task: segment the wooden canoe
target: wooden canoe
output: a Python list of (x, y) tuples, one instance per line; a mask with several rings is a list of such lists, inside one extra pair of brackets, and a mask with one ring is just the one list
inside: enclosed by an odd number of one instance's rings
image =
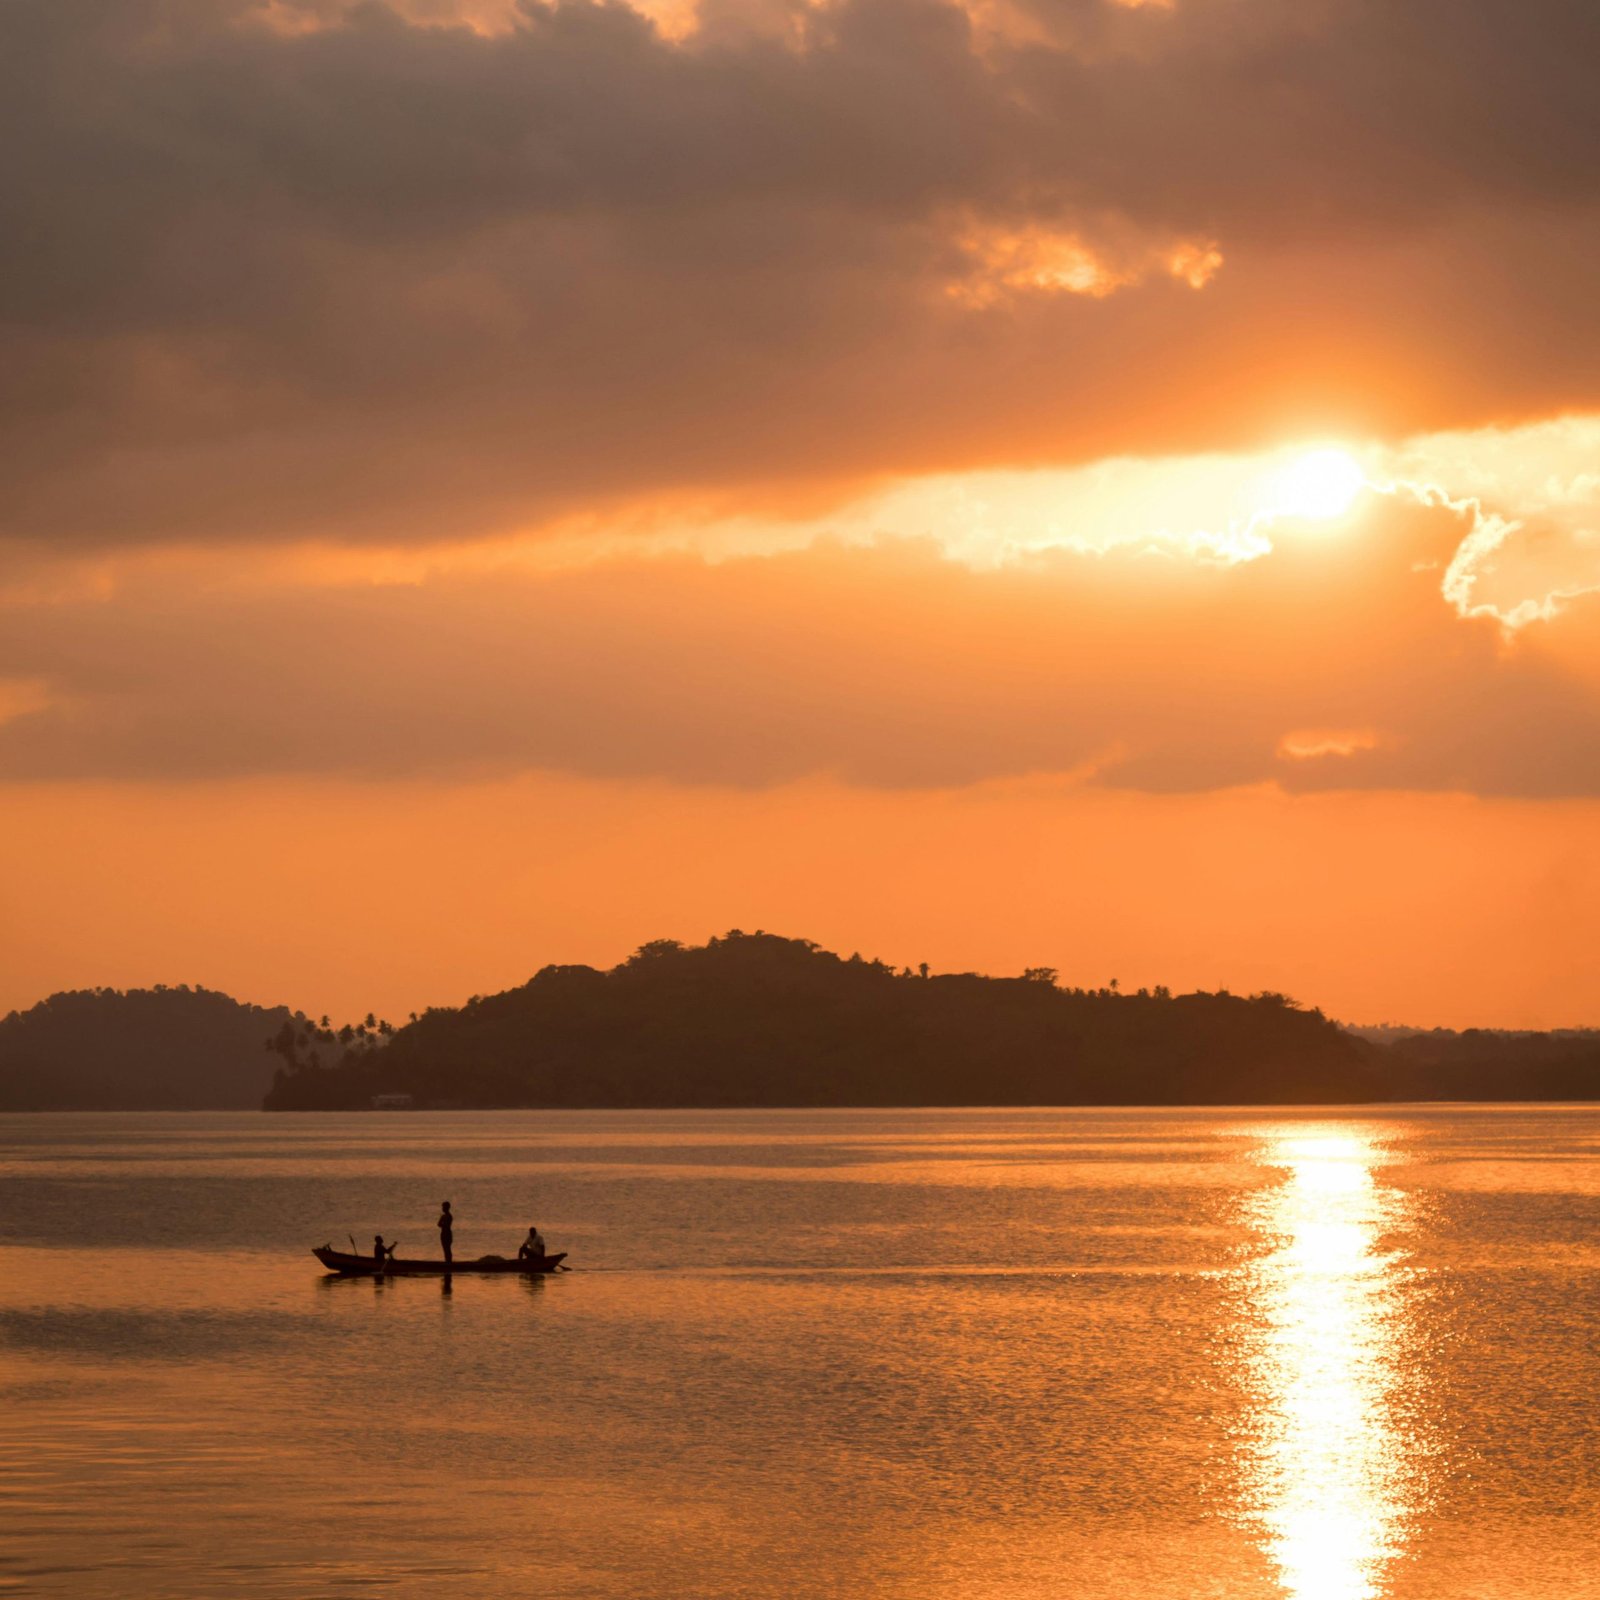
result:
[(566, 1252), (525, 1260), (488, 1256), (475, 1259), (459, 1259), (452, 1261), (397, 1258), (380, 1262), (372, 1257), (334, 1250), (329, 1244), (313, 1249), (312, 1254), (329, 1272), (348, 1277), (431, 1275), (439, 1276), (460, 1273), (506, 1273), (530, 1275), (554, 1273), (565, 1259)]

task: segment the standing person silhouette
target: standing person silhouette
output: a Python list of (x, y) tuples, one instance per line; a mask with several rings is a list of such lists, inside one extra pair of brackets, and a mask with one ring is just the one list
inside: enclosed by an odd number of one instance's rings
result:
[(444, 1261), (448, 1266), (453, 1260), (452, 1250), (453, 1238), (453, 1219), (450, 1202), (447, 1200), (442, 1203), (442, 1210), (437, 1224), (439, 1231)]

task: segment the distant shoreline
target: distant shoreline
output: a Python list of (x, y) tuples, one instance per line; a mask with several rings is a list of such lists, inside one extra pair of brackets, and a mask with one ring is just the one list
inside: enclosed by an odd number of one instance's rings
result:
[(974, 1108), (1165, 1108), (1584, 1103), (1600, 1099), (1600, 1030), (1519, 1031), (1346, 1028), (1284, 994), (1071, 987), (1044, 966), (1011, 978), (917, 970), (825, 951), (810, 941), (735, 930), (698, 947), (656, 940), (613, 969), (549, 965), (520, 987), (414, 1016), (399, 1028), (373, 1016), (338, 1028), (282, 1006), (269, 1010), (190, 986), (66, 992), (0, 1020), (0, 1110), (555, 1111), (952, 1110)]
[[(1024, 1104), (988, 1103), (971, 1104), (674, 1106), (564, 1106), (410, 1107), (409, 1115), (479, 1117), (505, 1114), (578, 1116), (599, 1115), (634, 1115), (647, 1116), (779, 1114), (870, 1114), (904, 1112), (994, 1113), (1081, 1112), (1135, 1114), (1154, 1111), (1231, 1112), (1282, 1112), (1295, 1115), (1355, 1111), (1397, 1112), (1433, 1109), (1544, 1109), (1554, 1107), (1600, 1110), (1600, 1096), (1569, 1099), (1419, 1099), (1398, 1101), (1254, 1102), (1212, 1102)], [(366, 1117), (384, 1114), (370, 1108), (272, 1110), (264, 1107), (134, 1107), (100, 1106), (92, 1107), (0, 1108), (0, 1118), (183, 1117)]]
[(1054, 968), (1032, 968), (1015, 978), (933, 973), (830, 952), (808, 941), (736, 930), (698, 947), (657, 940), (608, 972), (584, 966), (547, 966), (521, 987), (426, 1013), (396, 1031), (374, 1021), (355, 1031), (286, 1024), (273, 1039), (283, 1063), (264, 1102), (271, 1110), (448, 1108), (681, 1110), (1051, 1106), (1380, 1105), (1414, 1102), (1580, 1102), (1600, 1097), (1600, 1033), (1525, 1035), (1346, 1029), (1282, 993), (1173, 992), (1161, 986), (1126, 993), (1114, 982), (1094, 989), (1065, 985)]
[[(1172, 1113), (1260, 1115), (1279, 1114), (1289, 1117), (1398, 1114), (1441, 1110), (1529, 1112), (1563, 1109), (1600, 1112), (1600, 1097), (1572, 1099), (1445, 1099), (1400, 1101), (1181, 1103), (1145, 1104), (1107, 1103), (1013, 1105), (1009, 1104), (852, 1106), (786, 1106), (530, 1107), (414, 1108), (413, 1114), (420, 1117), (553, 1116), (734, 1117), (754, 1114), (793, 1115), (889, 1115), (897, 1113), (1050, 1113), (1119, 1114)], [(40, 1119), (261, 1117), (265, 1119), (368, 1117), (380, 1114), (367, 1109), (270, 1111), (264, 1108), (174, 1107), (81, 1107), (73, 1108), (0, 1109), (0, 1120)]]

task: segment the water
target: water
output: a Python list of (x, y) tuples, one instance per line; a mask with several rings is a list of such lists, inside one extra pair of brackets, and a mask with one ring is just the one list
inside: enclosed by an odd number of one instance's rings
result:
[[(1397, 1110), (1376, 1115), (1187, 1111), (37, 1116), (0, 1118), (0, 1593), (95, 1596), (872, 1597), (1027, 1597), (1566, 1600), (1600, 1593), (1600, 1110), (1540, 1107)], [(383, 1230), (407, 1253), (433, 1253), (433, 1216), (445, 1196), (458, 1211), (457, 1255), (510, 1251), (532, 1221), (579, 1269), (554, 1279), (327, 1281), (306, 1249)]]

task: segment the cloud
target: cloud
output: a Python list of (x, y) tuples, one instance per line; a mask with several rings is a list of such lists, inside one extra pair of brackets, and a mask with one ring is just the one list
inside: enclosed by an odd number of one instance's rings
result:
[(1228, 445), (1309, 426), (1395, 433), (1600, 404), (1591, 350), (1599, 317), (1586, 264), (1600, 245), (1600, 120), (1589, 80), (1600, 20), (1590, 0), (1536, 0), (1515, 9), (1474, 0), (1182, 0), (1169, 7), (1011, 0), (1002, 15), (924, 0), (702, 5), (691, 27), (680, 7), (669, 35), (627, 5), (273, 0), (56, 0), (0, 10), (0, 205), (11, 248), (0, 276), (0, 538), (81, 547), (274, 539), (437, 540), (533, 526), (582, 506), (685, 487), (742, 491), (911, 471)]
[(1043, 552), (978, 571), (915, 539), (707, 562), (687, 556), (610, 560), (555, 572), (443, 570), (414, 583), (218, 583), (209, 568), (158, 567), (103, 592), (13, 606), (0, 629), (0, 679), (31, 686), (0, 728), (0, 775), (10, 779), (212, 779), (269, 773), (457, 779), (527, 771), (757, 788), (820, 775), (871, 789), (944, 788), (1027, 774), (1064, 774), (1099, 785), (1169, 793), (1273, 782), (1295, 791), (1356, 788), (1438, 790), (1535, 797), (1600, 795), (1600, 662), (1593, 653), (1600, 591), (1508, 632), (1494, 615), (1462, 615), (1440, 585), (1471, 523), (1454, 507), (1372, 494), (1346, 526), (1274, 524), (1270, 554), (1230, 564), (1197, 561), (1147, 545)]

